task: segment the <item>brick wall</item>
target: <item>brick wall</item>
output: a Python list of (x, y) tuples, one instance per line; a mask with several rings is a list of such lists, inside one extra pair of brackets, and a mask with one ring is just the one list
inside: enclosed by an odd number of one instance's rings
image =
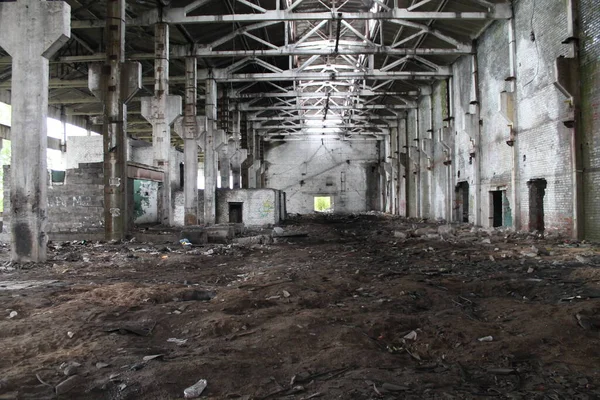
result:
[[(500, 111), (500, 92), (511, 91), (509, 47), (509, 21), (495, 21), (477, 41), (478, 98), (472, 80), (472, 56), (461, 57), (453, 66), (453, 128), (454, 134), (453, 185), (466, 180), (469, 184), (469, 221), (490, 227), (494, 223), (490, 191), (505, 190), (503, 205), (506, 216), (503, 223), (513, 225), (514, 216), (521, 222), (520, 228), (529, 229), (529, 192), (527, 181), (544, 178), (547, 182), (544, 200), (545, 230), (556, 230), (569, 235), (572, 229), (572, 193), (570, 132), (561, 122), (568, 112), (567, 98), (555, 87), (554, 65), (556, 57), (569, 55), (569, 46), (562, 44), (567, 35), (567, 3), (560, 1), (548, 2), (542, 7), (533, 0), (515, 1), (516, 54), (516, 147), (512, 148), (506, 144), (510, 137), (510, 127)], [(515, 161), (517, 173), (514, 189), (512, 174)], [(461, 200), (457, 197), (453, 203), (455, 209)], [(470, 156), (473, 146), (476, 156)]]
[[(103, 204), (104, 206), (102, 163), (85, 163), (80, 165), (80, 169), (70, 169), (66, 171), (66, 185), (56, 185), (48, 187), (48, 209), (47, 232), (51, 233), (103, 233), (104, 227)], [(4, 166), (4, 210), (5, 208), (3, 229), (4, 233), (10, 232), (10, 166)]]
[(584, 150), (583, 160), (584, 166), (584, 198), (585, 220), (584, 224), (585, 238), (600, 241), (600, 140), (597, 140), (600, 136), (600, 6), (597, 0), (579, 0), (581, 30), (579, 34), (581, 49), (581, 71), (582, 97), (582, 117), (581, 132), (583, 136)]

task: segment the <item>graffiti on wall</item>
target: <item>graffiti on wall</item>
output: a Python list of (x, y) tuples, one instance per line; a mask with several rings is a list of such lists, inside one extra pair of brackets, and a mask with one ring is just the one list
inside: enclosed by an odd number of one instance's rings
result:
[(273, 201), (269, 200), (266, 200), (260, 205), (259, 210), (259, 214), (261, 218), (265, 218), (269, 216), (269, 215), (273, 213), (275, 207)]

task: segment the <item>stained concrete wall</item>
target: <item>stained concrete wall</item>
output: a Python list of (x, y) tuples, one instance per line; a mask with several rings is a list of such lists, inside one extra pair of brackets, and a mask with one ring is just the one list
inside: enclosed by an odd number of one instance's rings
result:
[[(77, 168), (80, 163), (94, 163), (103, 162), (103, 137), (98, 135), (92, 136), (77, 136), (69, 137), (67, 149), (67, 169), (72, 169)], [(149, 165), (152, 165), (153, 157), (153, 149), (150, 143), (138, 141), (135, 144), (131, 143), (128, 150), (128, 161)], [(171, 147), (171, 187), (173, 191), (180, 187), (180, 164), (184, 162), (183, 153)]]
[(314, 212), (314, 196), (333, 196), (335, 213), (347, 213), (368, 211), (373, 208), (374, 198), (379, 198), (378, 187), (367, 178), (373, 169), (378, 173), (379, 167), (379, 156), (376, 141), (352, 141), (316, 140), (314, 141), (297, 141), (286, 143), (275, 143), (265, 148), (266, 181), (267, 186), (286, 192), (287, 202), (286, 206), (289, 213), (305, 214)]

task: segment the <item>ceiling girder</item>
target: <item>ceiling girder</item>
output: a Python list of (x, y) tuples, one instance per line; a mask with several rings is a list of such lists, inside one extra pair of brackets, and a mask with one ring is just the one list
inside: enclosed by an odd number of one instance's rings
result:
[[(244, 23), (270, 21), (331, 21), (338, 20), (340, 12), (342, 20), (385, 20), (389, 21), (398, 20), (431, 20), (438, 19), (461, 20), (482, 20), (509, 19), (513, 14), (509, 3), (501, 3), (499, 4), (491, 4), (487, 11), (477, 12), (458, 12), (412, 11), (406, 8), (390, 7), (390, 11), (374, 12), (344, 12), (334, 8), (327, 12), (294, 12), (290, 10), (268, 10), (261, 12), (246, 14), (206, 15), (189, 16), (185, 8), (175, 8), (161, 12), (157, 9), (150, 10), (139, 17), (127, 21), (127, 26), (149, 26), (159, 22), (164, 22), (176, 24), (221, 23)], [(78, 29), (101, 28), (105, 26), (105, 22), (101, 20), (78, 20), (72, 22), (72, 29)]]

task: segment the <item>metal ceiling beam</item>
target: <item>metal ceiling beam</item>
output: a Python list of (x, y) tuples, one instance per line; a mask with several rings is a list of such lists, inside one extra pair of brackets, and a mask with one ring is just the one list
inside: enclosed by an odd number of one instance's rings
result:
[[(369, 46), (359, 43), (358, 45), (340, 46), (336, 53), (333, 46), (307, 47), (282, 46), (276, 49), (236, 50), (217, 50), (199, 45), (192, 47), (185, 45), (171, 46), (171, 58), (184, 58), (189, 56), (202, 58), (262, 57), (299, 56), (341, 56), (374, 55), (396, 56), (417, 55), (423, 56), (432, 55), (466, 55), (474, 53), (471, 45), (466, 44), (453, 48), (396, 48), (388, 46)], [(86, 63), (103, 61), (107, 56), (103, 53), (95, 53), (95, 54), (75, 56), (64, 56), (50, 62), (51, 64), (64, 63)], [(150, 60), (154, 59), (154, 53), (134, 53), (126, 56), (126, 60), (131, 61)], [(9, 66), (13, 63), (11, 57), (0, 57), (0, 66), (5, 65)]]
[[(329, 106), (329, 110), (335, 111), (338, 110), (359, 110), (363, 109), (372, 110), (403, 110), (417, 107), (406, 105), (374, 104), (364, 105), (362, 104), (354, 104), (356, 105), (342, 106)], [(314, 110), (320, 111), (326, 108), (323, 106), (311, 106), (313, 105), (305, 106), (301, 105), (295, 106), (282, 106), (260, 107), (247, 107), (242, 104), (239, 109), (241, 111), (252, 112), (256, 112), (273, 110), (277, 111), (296, 110), (303, 110), (307, 111)]]
[[(230, 74), (217, 70), (210, 72), (206, 70), (198, 73), (198, 80), (205, 80), (211, 75), (219, 82), (229, 82), (268, 81), (272, 82), (279, 81), (307, 81), (311, 80), (330, 81), (355, 79), (376, 80), (416, 80), (440, 78), (441, 79), (451, 77), (451, 72), (449, 67), (443, 67), (440, 72), (430, 71), (383, 71), (375, 70), (367, 72), (302, 72), (298, 73), (293, 70), (269, 73)], [(49, 89), (87, 89), (88, 85), (88, 79), (77, 79), (71, 80), (51, 79), (49, 83)], [(185, 76), (173, 76), (169, 78), (170, 84), (185, 84)], [(0, 89), (11, 89), (11, 81), (0, 82)], [(143, 85), (151, 85), (155, 82), (153, 77), (145, 77), (143, 80)]]
[(384, 129), (388, 129), (390, 125), (384, 124), (350, 124), (347, 123), (335, 125), (336, 124), (316, 125), (308, 125), (304, 124), (300, 125), (284, 125), (262, 126), (254, 129), (258, 131), (263, 131), (287, 129), (320, 129), (324, 128), (335, 129), (333, 128), (340, 129), (365, 129), (369, 128)]
[[(321, 115), (308, 116), (304, 115), (306, 116), (288, 117), (274, 116), (266, 117), (248, 116), (247, 120), (250, 122), (281, 121), (287, 121), (310, 120), (323, 120)], [(372, 116), (360, 116), (344, 117), (343, 120), (360, 121), (369, 121), (386, 120), (397, 121), (399, 117), (397, 116), (384, 116), (374, 115)]]
[[(190, 11), (184, 7), (171, 9), (161, 13), (158, 9), (149, 10), (140, 17), (126, 20), (127, 26), (149, 26), (161, 21), (176, 24), (223, 23), (242, 23), (272, 21), (332, 21), (340, 19), (337, 14), (341, 13), (343, 20), (426, 20), (438, 19), (461, 20), (470, 20), (509, 19), (512, 15), (510, 3), (501, 3), (499, 4), (489, 4), (488, 11), (460, 12), (412, 11), (406, 8), (398, 8), (390, 7), (390, 11), (378, 12), (342, 12), (338, 9), (332, 7), (330, 12), (293, 12), (289, 10), (267, 10), (263, 12), (248, 14), (204, 15), (191, 16), (186, 14)], [(88, 29), (104, 27), (104, 20), (77, 20), (72, 22), (71, 29)]]
[[(297, 97), (302, 98), (321, 98), (326, 94), (323, 92), (311, 92), (293, 91), (279, 93), (277, 92), (268, 92), (240, 94), (235, 91), (230, 91), (228, 98), (237, 99), (244, 99), (277, 98), (281, 97), (284, 98), (293, 98)], [(393, 92), (377, 91), (379, 92), (368, 90), (359, 90), (355, 92), (342, 92), (330, 91), (330, 96), (335, 98), (339, 97), (356, 96), (364, 97), (379, 96), (418, 96), (420, 91)]]
[(172, 57), (177, 58), (192, 56), (207, 58), (213, 57), (217, 58), (238, 57), (245, 57), (249, 56), (256, 57), (299, 56), (313, 56), (320, 55), (325, 56), (362, 55), (382, 55), (401, 56), (414, 54), (415, 55), (462, 55), (471, 54), (473, 50), (472, 46), (467, 44), (463, 44), (455, 48), (420, 48), (416, 49), (404, 48), (395, 48), (388, 46), (379, 46), (367, 45), (357, 42), (357, 45), (347, 46), (339, 46), (337, 53), (334, 48), (334, 43), (330, 46), (310, 47), (295, 47), (291, 45), (280, 47), (276, 49), (234, 50), (217, 50), (199, 45), (191, 49), (190, 46), (172, 46)]

